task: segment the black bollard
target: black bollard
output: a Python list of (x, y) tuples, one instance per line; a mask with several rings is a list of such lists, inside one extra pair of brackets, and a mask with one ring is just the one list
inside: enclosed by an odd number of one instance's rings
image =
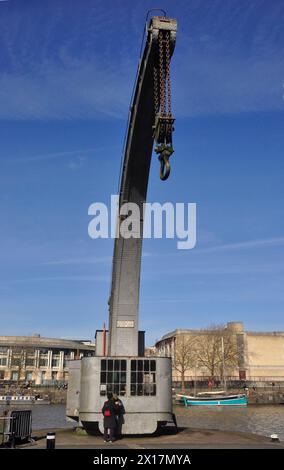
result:
[(53, 432), (49, 432), (48, 434), (47, 432), (46, 439), (46, 449), (55, 449), (55, 433)]

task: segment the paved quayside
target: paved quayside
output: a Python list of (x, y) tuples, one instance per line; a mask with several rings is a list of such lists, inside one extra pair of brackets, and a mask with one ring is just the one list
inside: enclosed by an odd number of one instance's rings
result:
[(284, 443), (280, 442), (279, 443), (271, 442), (270, 438), (254, 434), (213, 430), (208, 430), (181, 428), (178, 434), (174, 434), (172, 429), (168, 429), (167, 434), (158, 436), (126, 437), (112, 444), (104, 443), (101, 436), (93, 436), (85, 435), (73, 429), (52, 429), (36, 431), (34, 435), (36, 439), (33, 443), (20, 446), (21, 448), (30, 449), (34, 449), (45, 448), (46, 444), (45, 436), (47, 432), (56, 431), (56, 448), (99, 449), (113, 448), (118, 449), (186, 449), (216, 449), (235, 448), (239, 449), (243, 448), (252, 449), (268, 448), (275, 449), (284, 448)]

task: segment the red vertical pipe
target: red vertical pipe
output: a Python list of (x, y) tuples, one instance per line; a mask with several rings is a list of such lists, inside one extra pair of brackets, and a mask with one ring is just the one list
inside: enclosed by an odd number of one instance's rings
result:
[(106, 330), (105, 321), (103, 324), (103, 356), (106, 356)]

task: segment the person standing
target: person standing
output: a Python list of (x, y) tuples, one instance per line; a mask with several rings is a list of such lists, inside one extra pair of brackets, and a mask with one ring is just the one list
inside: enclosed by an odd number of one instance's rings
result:
[(123, 415), (125, 414), (125, 410), (124, 406), (122, 402), (116, 394), (113, 394), (113, 399), (115, 407), (116, 427), (115, 434), (116, 432), (116, 438), (121, 440), (122, 436), (122, 426), (124, 422), (124, 418)]
[(104, 441), (106, 442), (110, 442), (110, 443), (114, 441), (114, 435), (117, 422), (116, 421), (116, 413), (115, 406), (112, 393), (108, 393), (107, 396), (108, 400), (104, 403), (103, 409), (102, 407), (102, 412), (104, 419), (103, 423), (104, 427)]

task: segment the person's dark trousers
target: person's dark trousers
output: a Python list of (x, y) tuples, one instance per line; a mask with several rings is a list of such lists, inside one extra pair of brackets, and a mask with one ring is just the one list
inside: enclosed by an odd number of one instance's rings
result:
[(117, 440), (118, 439), (122, 439), (122, 428), (123, 420), (122, 416), (116, 416), (116, 420), (117, 424), (115, 432)]
[(104, 440), (109, 441), (113, 441), (114, 439), (114, 429), (112, 428), (104, 428)]

